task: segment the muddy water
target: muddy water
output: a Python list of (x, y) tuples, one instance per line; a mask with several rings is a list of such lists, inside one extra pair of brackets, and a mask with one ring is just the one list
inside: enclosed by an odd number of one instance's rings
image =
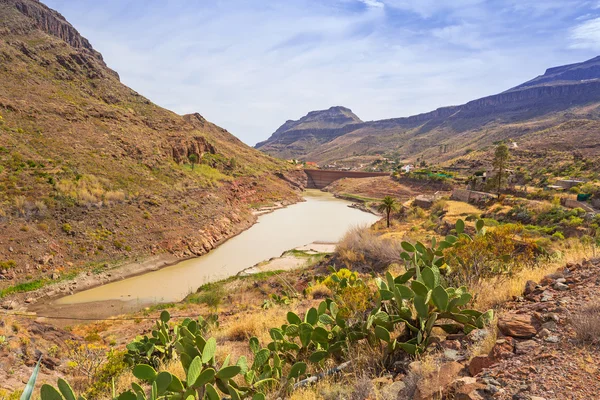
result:
[(347, 230), (354, 226), (371, 224), (378, 220), (376, 216), (350, 207), (348, 202), (334, 198), (331, 194), (309, 189), (305, 194), (306, 201), (260, 216), (257, 223), (249, 229), (226, 242), (216, 249), (203, 256), (181, 262), (175, 265), (156, 271), (108, 284), (59, 299), (56, 304), (75, 304), (114, 300), (119, 300), (144, 304), (179, 301), (203, 284), (229, 277), (260, 262), (280, 255), (285, 251), (298, 246), (317, 241), (335, 242), (340, 239)]

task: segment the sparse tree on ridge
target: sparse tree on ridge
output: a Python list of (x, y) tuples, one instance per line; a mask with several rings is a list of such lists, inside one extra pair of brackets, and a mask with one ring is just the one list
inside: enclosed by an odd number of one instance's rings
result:
[(390, 216), (393, 211), (397, 211), (399, 207), (399, 205), (396, 200), (392, 197), (390, 196), (386, 196), (382, 201), (382, 202), (378, 207), (378, 211), (386, 214), (387, 226), (389, 229), (390, 225)]

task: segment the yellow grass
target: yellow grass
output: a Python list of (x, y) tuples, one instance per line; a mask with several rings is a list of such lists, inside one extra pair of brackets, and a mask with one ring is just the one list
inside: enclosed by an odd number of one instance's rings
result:
[(281, 307), (275, 307), (267, 310), (256, 310), (251, 313), (243, 313), (235, 317), (235, 319), (229, 320), (220, 332), (216, 332), (217, 336), (225, 340), (232, 341), (246, 341), (255, 335), (261, 343), (267, 343), (271, 340), (269, 334), (269, 329), (283, 324), (286, 320), (286, 315), (289, 309)]
[(448, 200), (446, 203), (446, 208), (447, 212), (445, 216), (445, 219), (451, 222), (455, 222), (459, 219), (463, 219), (470, 215), (475, 214), (479, 215), (483, 212), (480, 209), (468, 203), (457, 201)]
[(577, 248), (566, 251), (561, 259), (545, 262), (536, 268), (524, 270), (510, 279), (504, 280), (493, 279), (482, 282), (472, 290), (475, 295), (475, 307), (478, 309), (487, 309), (494, 308), (511, 299), (515, 296), (521, 296), (527, 281), (531, 281), (540, 282), (542, 278), (551, 273), (555, 272), (569, 262), (578, 262), (589, 255), (580, 248)]

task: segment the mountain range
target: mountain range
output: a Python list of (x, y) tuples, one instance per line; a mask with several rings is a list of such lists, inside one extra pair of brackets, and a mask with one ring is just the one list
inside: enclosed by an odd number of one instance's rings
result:
[(571, 152), (577, 150), (590, 157), (600, 156), (600, 56), (587, 61), (548, 69), (544, 74), (504, 92), (475, 100), (462, 105), (445, 107), (426, 113), (408, 117), (364, 122), (349, 109), (337, 106), (324, 111), (313, 111), (297, 121), (287, 121), (267, 140), (256, 145), (258, 149), (277, 157), (300, 159), (324, 164), (333, 163), (354, 165), (367, 163), (382, 156), (408, 161), (423, 159), (439, 162), (450, 162), (465, 157), (467, 153), (486, 151), (496, 142), (510, 140), (520, 152)]

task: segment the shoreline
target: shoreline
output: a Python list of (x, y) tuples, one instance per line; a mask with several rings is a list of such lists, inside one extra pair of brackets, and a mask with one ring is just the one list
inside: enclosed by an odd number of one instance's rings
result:
[[(302, 196), (296, 201), (284, 201), (278, 202), (274, 205), (262, 207), (251, 211), (253, 217), (251, 224), (241, 224), (234, 234), (228, 236), (219, 241), (207, 252), (201, 255), (195, 255), (180, 257), (170, 253), (166, 253), (144, 257), (140, 260), (126, 262), (122, 264), (116, 264), (111, 268), (96, 274), (90, 271), (79, 273), (75, 278), (51, 283), (37, 290), (14, 294), (1, 299), (2, 308), (9, 311), (26, 312), (33, 312), (37, 309), (46, 308), (51, 304), (55, 307), (66, 306), (55, 304), (56, 300), (84, 291), (96, 288), (103, 285), (153, 272), (192, 259), (204, 256), (217, 248), (229, 240), (239, 235), (249, 229), (257, 223), (259, 217), (294, 204), (305, 201)], [(130, 303), (126, 301), (115, 301), (116, 303)], [(40, 302), (45, 305), (39, 307)]]

